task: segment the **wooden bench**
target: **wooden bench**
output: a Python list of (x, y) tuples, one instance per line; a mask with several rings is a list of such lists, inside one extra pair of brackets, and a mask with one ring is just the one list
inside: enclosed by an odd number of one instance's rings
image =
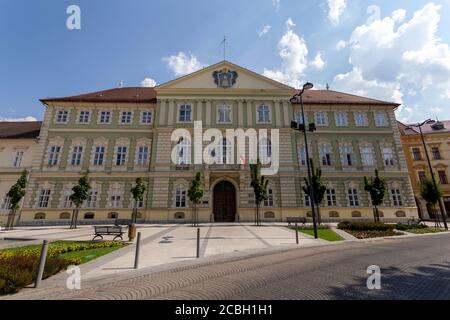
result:
[(306, 217), (287, 217), (286, 220), (289, 226), (293, 223), (300, 223), (304, 225), (308, 222), (307, 221)]
[(106, 235), (114, 235), (113, 241), (114, 241), (118, 238), (123, 239), (122, 235), (124, 234), (123, 228), (120, 226), (94, 226), (95, 231), (95, 235), (92, 241), (99, 237), (103, 240), (103, 236)]

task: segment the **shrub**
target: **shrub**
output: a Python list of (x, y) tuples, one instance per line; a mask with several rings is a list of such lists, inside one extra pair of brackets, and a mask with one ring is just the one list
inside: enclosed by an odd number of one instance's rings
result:
[(338, 228), (343, 230), (362, 231), (390, 231), (394, 230), (396, 226), (382, 223), (366, 222), (353, 222), (345, 221), (338, 224)]
[(366, 239), (383, 237), (394, 236), (399, 236), (404, 234), (394, 230), (380, 231), (362, 231), (350, 230), (346, 230), (346, 231), (354, 236), (359, 239)]
[(398, 230), (402, 230), (405, 231), (410, 230), (427, 229), (428, 227), (427, 225), (419, 224), (415, 224), (411, 225), (398, 223), (396, 226), (397, 231)]

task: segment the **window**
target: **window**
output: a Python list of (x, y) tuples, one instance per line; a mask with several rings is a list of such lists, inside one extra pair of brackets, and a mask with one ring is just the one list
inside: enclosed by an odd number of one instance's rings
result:
[(263, 104), (259, 106), (258, 107), (258, 122), (261, 123), (269, 123), (271, 122), (270, 115), (270, 107), (267, 105)]
[(108, 219), (118, 219), (118, 213), (114, 212), (110, 212), (109, 214), (108, 212)]
[(59, 156), (61, 149), (61, 147), (59, 146), (51, 146), (49, 150), (48, 165), (50, 166), (54, 166), (58, 164), (59, 160)]
[(81, 146), (74, 146), (73, 149), (72, 153), (71, 160), (70, 164), (73, 166), (80, 166), (83, 152), (83, 147)]
[(11, 198), (7, 196), (6, 195), (1, 206), (1, 209), (6, 210), (10, 209), (11, 203)]
[(139, 146), (138, 151), (138, 153), (137, 164), (143, 166), (148, 164), (149, 154), (149, 148), (146, 146)]
[(89, 123), (90, 117), (90, 111), (80, 111), (79, 116), (79, 123)]
[(274, 198), (273, 189), (269, 188), (268, 187), (267, 194), (267, 198), (268, 199), (264, 200), (264, 206), (267, 207), (273, 207), (274, 205)]
[(272, 152), (272, 147), (271, 140), (264, 138), (260, 141), (259, 145), (260, 149), (260, 156), (262, 164), (268, 164), (271, 162)]
[(321, 164), (324, 166), (331, 166), (332, 164), (332, 147), (328, 146), (321, 146), (320, 148), (319, 146), (319, 151), (321, 160)]
[(442, 159), (441, 154), (439, 148), (440, 147), (432, 147), (432, 152), (434, 161), (435, 160), (440, 160)]
[(179, 109), (179, 122), (191, 122), (192, 107), (189, 105), (181, 105)]
[(141, 113), (141, 123), (144, 124), (151, 124), (152, 120), (152, 113), (148, 111), (145, 111)]
[(418, 171), (418, 174), (419, 182), (423, 182), (426, 177), (426, 175), (425, 171)]
[(231, 164), (232, 162), (231, 156), (232, 154), (231, 146), (231, 142), (225, 138), (223, 138), (221, 142), (220, 140), (219, 147), (218, 159), (217, 163), (220, 164), (227, 164), (227, 163)]
[(222, 105), (218, 106), (218, 122), (221, 123), (230, 123), (231, 121), (231, 106), (225, 105)]
[(144, 200), (140, 200), (136, 202), (133, 199), (133, 208), (143, 208), (144, 206)]
[(99, 122), (103, 124), (106, 124), (111, 122), (111, 112), (109, 111), (101, 111), (100, 114), (100, 120)]
[(355, 124), (357, 126), (365, 126), (367, 125), (367, 121), (365, 113), (361, 112), (356, 112), (355, 114), (354, 112)]
[(38, 207), (41, 208), (47, 208), (49, 204), (50, 194), (51, 194), (51, 190), (47, 189), (42, 189), (40, 192), (39, 198), (38, 201)]
[(311, 206), (311, 203), (309, 195), (305, 193), (304, 195), (304, 199), (305, 207), (307, 207)]
[(374, 159), (372, 149), (371, 147), (363, 147), (361, 148), (361, 152), (362, 164), (365, 166), (374, 166)]
[(337, 206), (337, 202), (336, 191), (335, 189), (327, 189), (326, 192), (327, 206), (331, 207), (335, 207)]
[(20, 150), (21, 151), (16, 151), (14, 159), (13, 166), (16, 168), (18, 168), (22, 166), (22, 162), (24, 153), (24, 151)]
[(96, 208), (97, 206), (98, 195), (98, 191), (96, 190), (90, 190), (87, 201), (86, 202), (86, 207), (89, 208)]
[(105, 152), (105, 147), (103, 146), (98, 146), (96, 147), (95, 148), (94, 157), (93, 161), (93, 165), (98, 166), (102, 166), (104, 162)]
[(44, 220), (46, 216), (45, 213), (36, 213), (34, 217), (35, 220)]
[(348, 121), (347, 114), (346, 112), (336, 112), (335, 115), (335, 122), (336, 126), (346, 126), (348, 125)]
[(420, 148), (413, 148), (412, 151), (413, 158), (415, 161), (419, 161), (422, 160), (422, 157)]
[[(300, 112), (295, 112), (295, 121), (299, 124), (303, 124), (303, 120), (302, 113)], [(307, 113), (305, 112), (304, 114), (305, 118), (305, 122), (308, 123)]]
[(94, 219), (95, 215), (94, 213), (88, 213), (84, 214), (84, 219), (86, 219), (90, 220)]
[(323, 125), (321, 126), (327, 125), (327, 120), (326, 113), (324, 112), (316, 112), (315, 115), (315, 121), (317, 125)]
[(357, 189), (353, 188), (349, 188), (348, 190), (348, 194), (349, 206), (354, 207), (360, 206), (359, 205), (359, 198)]
[(343, 146), (340, 151), (341, 155), (341, 161), (343, 166), (353, 166), (353, 148), (350, 146)]
[(63, 196), (63, 208), (72, 208), (73, 206), (73, 204), (70, 198), (72, 192), (70, 191), (66, 191)]
[(130, 124), (132, 121), (132, 112), (130, 111), (123, 111), (121, 114), (121, 124)]
[(385, 126), (387, 125), (387, 121), (386, 114), (381, 112), (377, 112), (376, 114), (375, 112), (375, 125), (378, 126)]
[(120, 194), (117, 193), (119, 192), (114, 192), (110, 197), (110, 207), (115, 208), (120, 208), (122, 205), (122, 198)]
[(384, 148), (382, 148), (382, 153), (383, 161), (385, 166), (394, 166), (394, 154), (392, 148), (386, 147)]
[(70, 213), (66, 212), (62, 213), (61, 213), (59, 217), (61, 220), (66, 220), (70, 219), (71, 215)]
[(190, 140), (185, 138), (181, 138), (179, 142), (177, 143), (176, 150), (177, 153), (176, 162), (177, 165), (186, 165), (191, 164), (191, 142)]
[(403, 204), (400, 190), (398, 189), (391, 189), (391, 194), (393, 202), (393, 205), (397, 207), (398, 206), (402, 206)]
[(306, 154), (306, 150), (305, 146), (299, 146), (298, 149), (298, 153), (299, 165), (301, 166), (305, 166), (307, 165)]
[(68, 119), (68, 111), (64, 110), (59, 110), (57, 113), (56, 122), (59, 123), (67, 123)]
[(127, 153), (127, 149), (129, 149), (125, 146), (119, 146), (118, 148), (117, 146), (116, 164), (118, 166), (122, 166), (126, 164)]
[(447, 185), (448, 183), (447, 174), (446, 176), (446, 171), (440, 170), (438, 172), (439, 179), (441, 184), (443, 185)]
[(182, 208), (186, 207), (186, 191), (184, 188), (180, 187), (179, 186), (176, 190), (176, 194), (175, 205), (177, 208)]

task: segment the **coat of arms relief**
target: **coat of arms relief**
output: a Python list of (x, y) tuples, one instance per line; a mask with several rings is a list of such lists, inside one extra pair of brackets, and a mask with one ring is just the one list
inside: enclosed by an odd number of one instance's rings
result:
[(235, 84), (238, 77), (238, 73), (236, 71), (232, 71), (225, 68), (219, 71), (214, 71), (213, 74), (214, 79), (215, 83), (218, 87), (225, 88), (229, 88), (233, 86)]

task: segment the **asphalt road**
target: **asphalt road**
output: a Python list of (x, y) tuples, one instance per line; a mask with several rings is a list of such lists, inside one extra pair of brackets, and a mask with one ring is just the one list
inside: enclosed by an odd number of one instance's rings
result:
[[(237, 259), (204, 265), (180, 268), (175, 270), (149, 274), (129, 274), (128, 278), (110, 279), (77, 291), (52, 293), (48, 292), (40, 298), (49, 299), (185, 299), (189, 300), (256, 299), (391, 299), (450, 299), (450, 233), (430, 236), (370, 242), (351, 242), (331, 246), (303, 248), (282, 252)], [(381, 272), (381, 290), (369, 290), (366, 283), (369, 276), (366, 269), (372, 265), (380, 266)]]

